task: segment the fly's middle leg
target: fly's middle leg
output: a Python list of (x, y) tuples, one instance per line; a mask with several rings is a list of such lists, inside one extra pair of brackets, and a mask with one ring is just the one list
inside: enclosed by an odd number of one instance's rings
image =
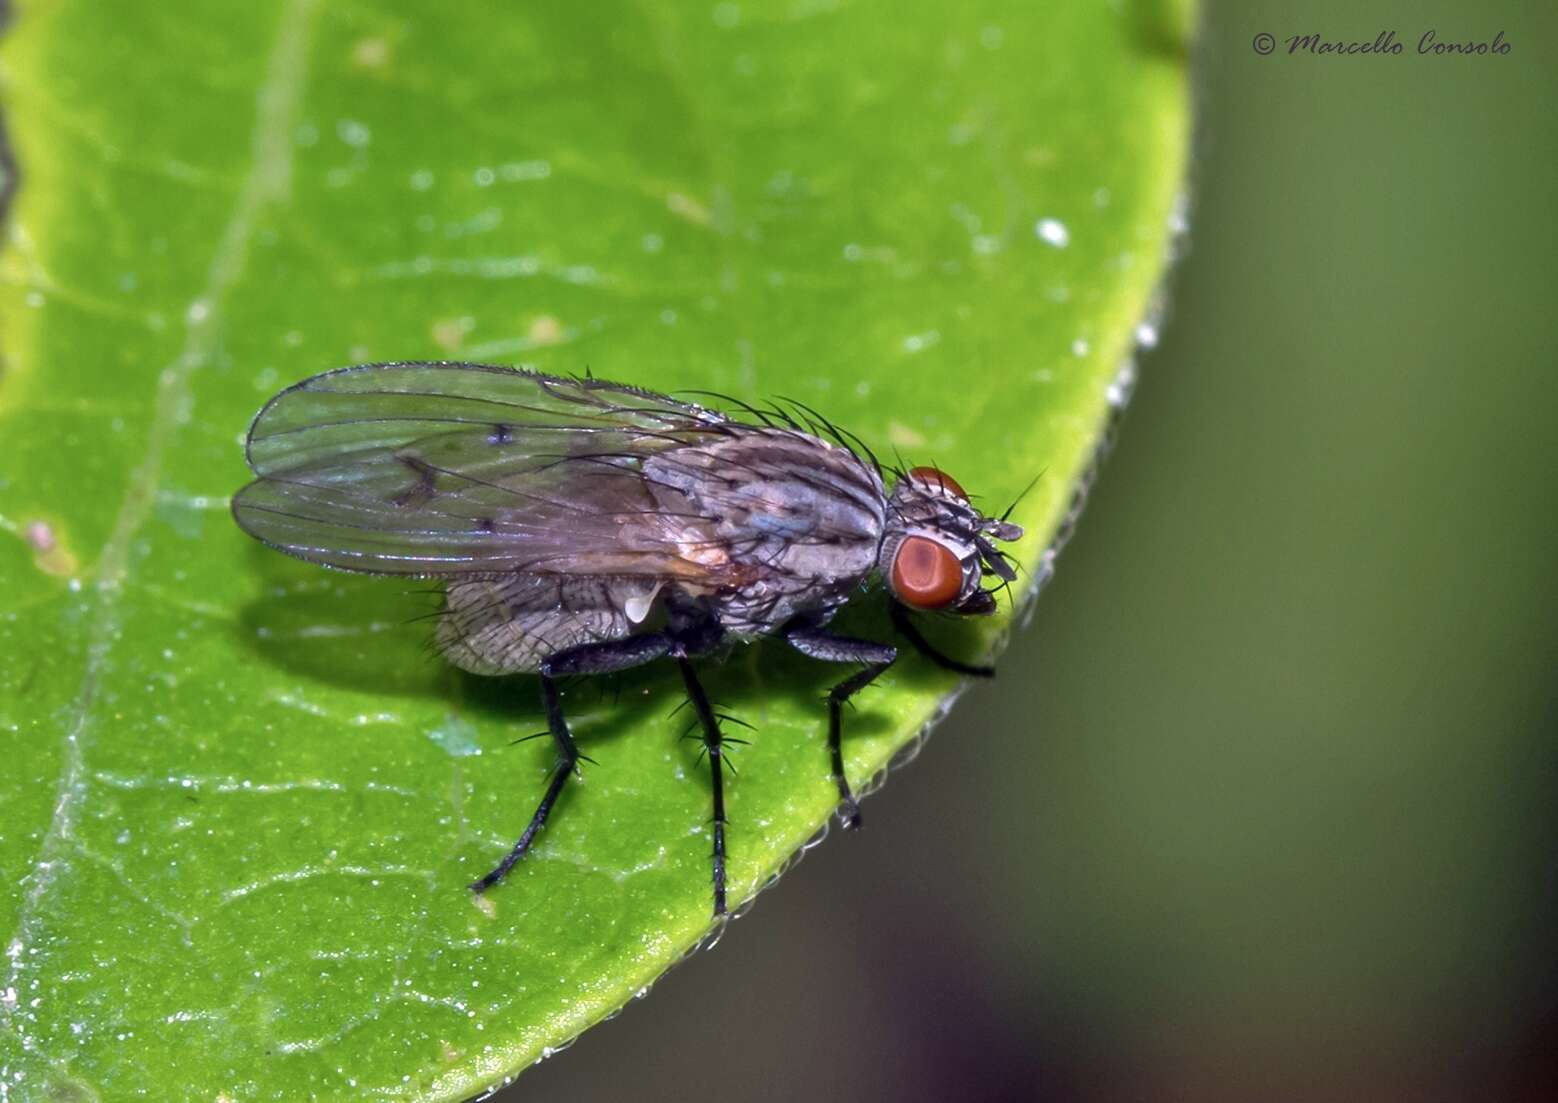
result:
[(872, 641), (831, 635), (820, 630), (803, 628), (789, 631), (785, 637), (792, 647), (809, 657), (828, 662), (850, 662), (864, 664), (862, 669), (834, 686), (828, 694), (829, 714), (828, 744), (833, 775), (840, 797), (839, 815), (845, 828), (857, 828), (861, 821), (859, 806), (849, 786), (843, 763), (841, 740), (841, 714), (843, 705), (856, 693), (872, 682), (893, 663), (897, 656), (897, 648)]
[(678, 655), (677, 660), (690, 701), (704, 732), (704, 745), (707, 750), (712, 772), (713, 830), (712, 874), (715, 918), (723, 917), (727, 911), (725, 828), (727, 823), (723, 789), (723, 769), (724, 765), (722, 737), (718, 719), (689, 659), (684, 655)]
[(543, 662), (540, 680), (548, 727), (558, 749), (558, 758), (545, 792), (528, 825), (511, 850), (497, 866), (469, 886), (474, 892), (484, 892), (502, 880), (529, 849), (538, 833), (545, 825), (554, 805), (581, 758), (564, 717), (555, 678), (567, 675), (609, 673), (641, 665), (668, 654), (673, 644), (667, 635), (656, 633), (617, 640), (586, 644), (559, 652)]

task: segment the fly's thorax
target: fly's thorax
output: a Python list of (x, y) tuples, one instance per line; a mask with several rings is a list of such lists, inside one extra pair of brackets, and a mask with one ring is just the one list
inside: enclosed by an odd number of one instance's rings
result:
[(774, 633), (788, 623), (801, 617), (818, 626), (827, 623), (859, 588), (859, 580), (847, 585), (834, 580), (815, 580), (804, 586), (781, 580), (756, 582), (718, 597), (715, 604), (721, 626), (735, 639), (748, 641)]
[(905, 605), (922, 610), (942, 609), (965, 614), (987, 614), (995, 610), (995, 599), (981, 585), (986, 568), (1008, 582), (1015, 576), (1004, 555), (994, 545), (993, 540), (1011, 541), (1021, 537), (1022, 529), (1003, 520), (984, 516), (970, 501), (960, 486), (943, 472), (921, 466), (901, 475), (891, 495), (876, 567), (895, 597)]
[(738, 427), (726, 437), (649, 457), (643, 468), (653, 490), (686, 504), (695, 516), (687, 521), (687, 532), (702, 543), (700, 553), (705, 559), (722, 558), (735, 563), (761, 564), (808, 578), (860, 576), (871, 569), (885, 518), (886, 502), (883, 486), (875, 471), (848, 451), (799, 432)]
[(682, 555), (720, 570), (731, 582), (720, 598), (720, 620), (736, 635), (766, 634), (798, 614), (835, 610), (875, 567), (887, 511), (885, 489), (874, 468), (847, 450), (795, 430), (735, 427), (726, 436), (653, 456), (643, 464), (646, 478), (655, 494), (681, 502), (692, 515), (683, 520)]

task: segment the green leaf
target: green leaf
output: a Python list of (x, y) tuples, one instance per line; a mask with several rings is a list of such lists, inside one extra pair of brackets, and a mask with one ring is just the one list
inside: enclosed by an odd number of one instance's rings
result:
[[(392, 581), (330, 574), (257, 547), (230, 524), (226, 499), (246, 478), (238, 443), (251, 413), (279, 387), (344, 362), (433, 357), (529, 364), (665, 389), (708, 388), (755, 401), (785, 394), (813, 405), (881, 450), (940, 465), (998, 507), (1044, 472), (1013, 517), (1029, 528), (1018, 552), (1033, 577), (1110, 420), (1111, 394), (1165, 263), (1188, 129), (1183, 10), (1169, 6), (1094, 4), (525, 5), (455, 19), (434, 5), (101, 4), (20, 2), (2, 45), (5, 122), (20, 175), (0, 264), (0, 831), (0, 1098), (459, 1098), (499, 1081), (624, 1005), (709, 928), (709, 778), (671, 710), (683, 700), (675, 674), (653, 669), (566, 696), (588, 765), (534, 851), (480, 907), (463, 886), (504, 852), (530, 816), (552, 754), (543, 741), (509, 745), (541, 724), (535, 681), (457, 677), (427, 653), (429, 594)], [(732, 897), (748, 898), (827, 820), (833, 805), (819, 696), (840, 673), (765, 643), (707, 668), (710, 692), (755, 728), (730, 785)], [(847, 717), (848, 770), (863, 782), (914, 740), (956, 689), (955, 678), (906, 660)], [(938, 642), (971, 658), (994, 648), (1006, 614), (981, 624), (930, 624)], [(878, 603), (863, 599), (842, 618), (846, 631), (884, 636)]]

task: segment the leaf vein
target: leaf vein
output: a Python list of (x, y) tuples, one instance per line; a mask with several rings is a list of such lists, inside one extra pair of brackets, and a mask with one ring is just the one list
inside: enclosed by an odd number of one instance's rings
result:
[[(121, 634), (123, 579), (127, 572), (133, 540), (154, 507), (168, 437), (175, 431), (195, 370), (208, 362), (216, 347), (223, 305), (245, 267), (249, 241), (264, 207), (288, 197), (291, 175), (291, 138), (303, 82), (315, 0), (291, 0), (283, 10), (257, 99), (250, 149), (250, 165), (214, 251), (202, 287), (186, 314), (186, 338), (180, 355), (159, 374), (156, 405), (143, 456), (131, 474), (116, 520), (99, 557), (96, 582), (86, 596), (91, 627), (83, 674), (62, 743), (60, 774), (48, 827), (31, 870), (22, 879), (29, 885), (18, 909), (16, 927), (8, 943), (8, 964), (2, 990), (16, 988), (42, 930), (44, 901), (56, 882), (64, 856), (77, 844), (75, 830), (91, 779), (85, 757), (106, 658)], [(36, 1049), (36, 1041), (15, 1020), (34, 1017), (30, 1011), (0, 1003), (0, 1025), (22, 1037), (24, 1048)]]

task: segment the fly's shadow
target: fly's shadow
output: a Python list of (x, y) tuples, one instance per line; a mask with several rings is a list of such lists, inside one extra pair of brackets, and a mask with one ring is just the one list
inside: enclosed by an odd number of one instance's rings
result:
[[(667, 718), (685, 703), (685, 695), (674, 665), (667, 661), (604, 676), (576, 676), (559, 680), (568, 721), (587, 756), (627, 735), (672, 740), (681, 727), (676, 720)], [(542, 734), (545, 724), (537, 675), (527, 674), (493, 677), (453, 670), (451, 683), (463, 711), (511, 726), (517, 734), (514, 743)]]
[[(338, 571), (324, 574), (254, 547), (250, 567), (261, 582), (262, 594), (240, 608), (236, 630), (243, 646), (264, 664), (297, 676), (347, 690), (385, 696), (451, 698), (465, 712), (527, 732), (543, 727), (537, 677), (528, 673), (497, 678), (472, 674), (449, 667), (432, 643), (443, 605), (443, 585), (435, 580), (406, 582), (401, 587), (385, 586), (381, 579)], [(577, 728), (586, 755), (633, 731), (674, 743), (686, 722), (676, 710), (685, 706), (686, 694), (674, 664), (666, 661), (608, 675), (571, 677), (561, 680), (570, 720)], [(761, 692), (751, 678), (729, 677), (712, 662), (704, 665), (720, 707), (740, 717), (761, 709)], [(689, 765), (697, 749), (685, 747)]]
[(431, 627), (423, 619), (437, 613), (441, 600), (436, 583), (410, 583), (399, 589), (365, 576), (336, 572), (323, 574), (300, 563), (270, 555), (256, 545), (249, 557), (251, 570), (261, 581), (261, 595), (240, 608), (236, 630), (242, 645), (261, 662), (294, 675), (347, 689), (397, 696), (434, 696), (447, 691), (452, 676), (430, 647)]

